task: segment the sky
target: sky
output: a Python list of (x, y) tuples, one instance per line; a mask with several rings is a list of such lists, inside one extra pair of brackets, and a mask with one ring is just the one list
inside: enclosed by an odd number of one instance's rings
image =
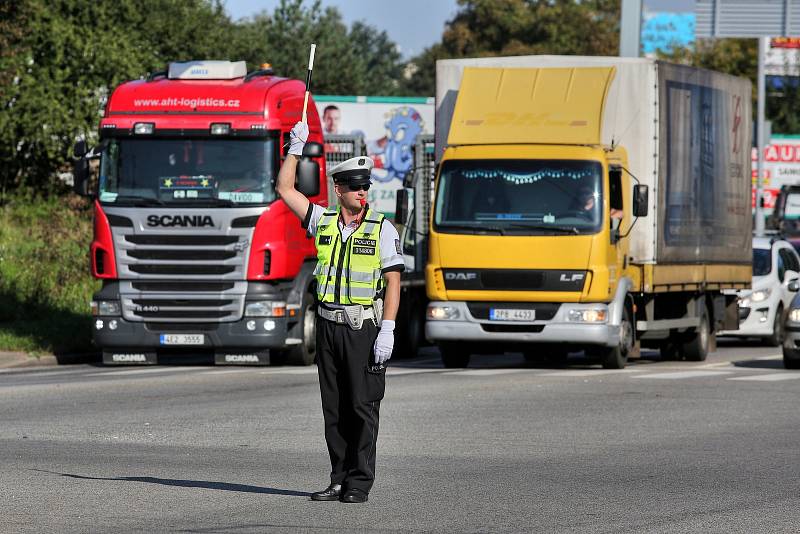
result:
[[(446, 22), (456, 13), (457, 0), (322, 0), (323, 7), (337, 7), (348, 25), (355, 21), (361, 20), (381, 30), (385, 30), (392, 41), (397, 44), (404, 59), (409, 59), (440, 40)], [(253, 15), (264, 10), (272, 12), (280, 2), (279, 0), (224, 0), (227, 11), (234, 20)], [(304, 5), (311, 6), (310, 0)]]
[[(337, 7), (348, 25), (357, 20), (361, 20), (381, 30), (385, 30), (392, 41), (397, 44), (404, 59), (409, 59), (440, 40), (446, 21), (452, 18), (457, 10), (457, 0), (322, 0), (323, 7)], [(234, 20), (250, 16), (264, 10), (272, 12), (281, 0), (224, 0), (228, 12)], [(643, 0), (643, 11), (656, 12), (693, 12), (696, 0)], [(307, 0), (305, 5), (310, 6), (313, 0)]]

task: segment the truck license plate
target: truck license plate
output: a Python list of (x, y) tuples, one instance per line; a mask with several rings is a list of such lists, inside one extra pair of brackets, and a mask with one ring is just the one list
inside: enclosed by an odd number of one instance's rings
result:
[(531, 309), (501, 309), (491, 308), (489, 316), (490, 320), (505, 321), (535, 321), (535, 310)]
[(204, 345), (204, 335), (200, 334), (162, 334), (160, 337), (160, 345)]

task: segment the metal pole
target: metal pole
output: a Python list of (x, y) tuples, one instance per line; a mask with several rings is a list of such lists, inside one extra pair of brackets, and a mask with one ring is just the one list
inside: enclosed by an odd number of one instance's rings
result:
[(758, 50), (757, 99), (757, 149), (758, 153), (757, 166), (756, 195), (755, 226), (755, 232), (757, 236), (764, 236), (765, 224), (762, 204), (763, 194), (763, 186), (765, 135), (765, 65), (766, 51), (769, 41), (769, 37), (760, 37)]
[(642, 0), (622, 0), (621, 11), (620, 38), (620, 57), (639, 57), (640, 51), (641, 15)]

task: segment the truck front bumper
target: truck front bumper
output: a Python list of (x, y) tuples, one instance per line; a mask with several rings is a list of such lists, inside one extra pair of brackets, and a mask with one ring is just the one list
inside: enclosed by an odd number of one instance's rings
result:
[[(550, 320), (536, 320), (528, 322), (483, 320), (475, 318), (470, 311), (466, 302), (459, 301), (435, 302), (429, 303), (429, 310), (433, 307), (442, 306), (451, 308), (451, 318), (443, 319), (432, 319), (430, 312), (426, 321), (425, 330), (427, 339), (434, 342), (468, 342), (525, 344), (534, 343), (615, 346), (619, 344), (619, 326), (606, 323), (593, 323), (569, 321), (570, 310), (583, 310), (592, 309), (605, 310), (608, 318), (607, 306), (603, 304), (561, 304), (555, 315)], [(513, 307), (513, 303), (505, 303), (505, 307)]]
[[(94, 343), (104, 351), (104, 361), (111, 363), (155, 363), (158, 354), (186, 352), (199, 353), (214, 353), (217, 363), (269, 363), (269, 350), (287, 347), (287, 329), (286, 318), (265, 318), (247, 317), (235, 322), (183, 324), (132, 322), (120, 317), (105, 317), (99, 316), (94, 318), (93, 333)], [(167, 344), (165, 335), (203, 335), (202, 344)]]

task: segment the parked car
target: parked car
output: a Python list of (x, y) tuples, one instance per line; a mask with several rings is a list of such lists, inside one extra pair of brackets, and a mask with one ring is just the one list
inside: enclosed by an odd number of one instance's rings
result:
[[(782, 346), (784, 367), (788, 369), (800, 369), (800, 295), (796, 295), (793, 300), (790, 306), (786, 317), (785, 336)], [(790, 289), (797, 291), (800, 287), (800, 282), (790, 282)]]
[(800, 257), (789, 241), (764, 237), (755, 237), (753, 241), (753, 268), (752, 289), (737, 291), (740, 324), (739, 329), (719, 332), (719, 336), (756, 337), (763, 339), (768, 345), (779, 346), (783, 343), (785, 327), (785, 310), (788, 310), (797, 291), (797, 285), (790, 283), (800, 278)]

